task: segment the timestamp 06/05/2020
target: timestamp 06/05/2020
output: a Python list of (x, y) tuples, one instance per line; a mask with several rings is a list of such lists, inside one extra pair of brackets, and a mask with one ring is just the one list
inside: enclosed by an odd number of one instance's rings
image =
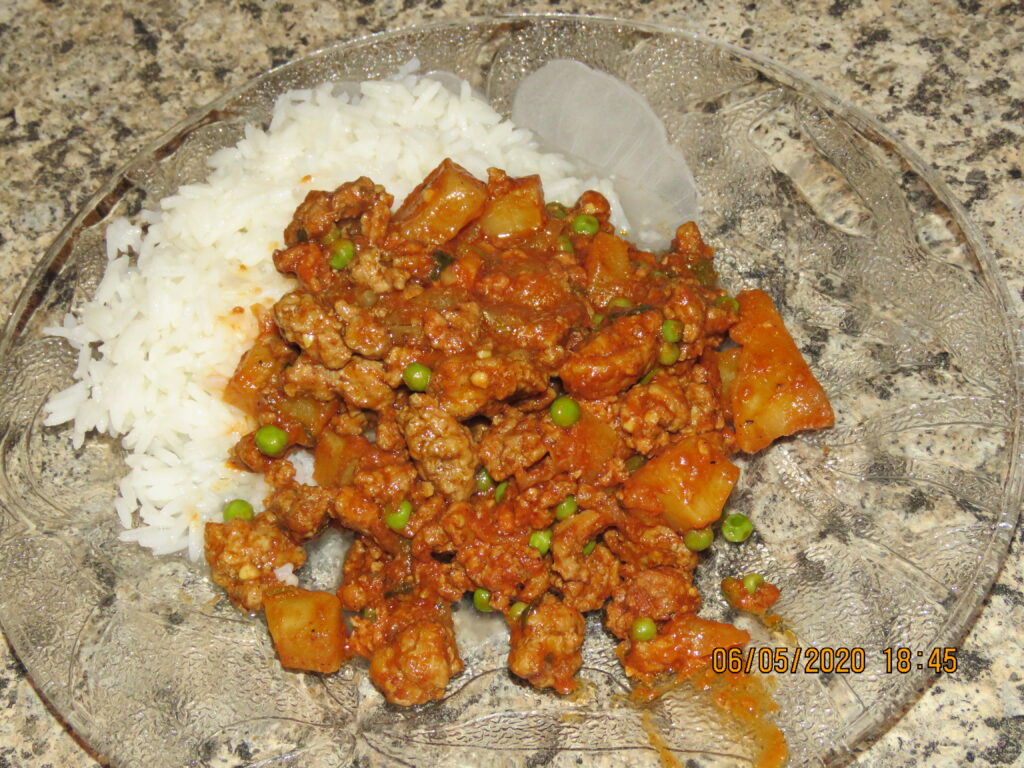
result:
[[(866, 671), (868, 655), (863, 647), (814, 647), (786, 648), (714, 648), (711, 660), (712, 670), (717, 673), (773, 673), (788, 674), (801, 673), (858, 674)], [(903, 647), (891, 647), (880, 650), (885, 673), (906, 674), (916, 670), (928, 669), (938, 673), (955, 673), (958, 667), (957, 648), (937, 647), (926, 651)]]

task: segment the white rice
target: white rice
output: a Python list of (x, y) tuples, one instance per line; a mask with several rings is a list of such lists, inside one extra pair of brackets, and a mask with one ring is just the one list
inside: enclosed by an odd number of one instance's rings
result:
[(455, 95), (434, 80), (407, 75), (394, 80), (361, 83), (361, 95), (352, 99), (332, 84), (286, 93), (277, 100), (269, 130), (248, 126), (243, 141), (210, 157), (207, 181), (183, 187), (140, 216), (145, 229), (119, 218), (106, 229), (108, 267), (93, 299), (47, 332), (65, 338), (79, 352), (74, 384), (51, 398), (46, 407), (46, 425), (71, 424), (75, 448), (93, 431), (119, 437), (129, 456), (114, 508), (126, 530), (120, 536), (162, 554), (186, 550), (193, 560), (202, 555), (203, 522), (220, 518), (222, 505), (234, 497), (248, 498), (259, 509), (267, 488), (261, 476), (232, 469), (225, 460), (232, 445), (253, 427), (242, 413), (222, 402), (222, 389), (258, 330), (249, 308), (258, 302), (268, 307), (295, 284), (276, 272), (271, 258), (297, 205), (311, 189), (331, 189), (362, 174), (385, 186), (398, 202), (445, 157), (450, 157), (481, 178), (492, 165), (516, 175), (540, 173), (547, 199), (571, 203), (587, 188), (596, 188), (611, 199), (615, 223), (626, 226), (610, 185), (593, 178), (580, 180), (566, 157), (538, 152), (533, 136), (504, 120), (464, 83)]

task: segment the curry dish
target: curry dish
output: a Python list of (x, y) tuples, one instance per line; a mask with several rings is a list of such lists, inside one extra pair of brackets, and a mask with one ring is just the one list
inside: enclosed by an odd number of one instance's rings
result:
[[(257, 428), (235, 446), (231, 461), (264, 476), (272, 488), (259, 515), (242, 499), (227, 505), (224, 522), (205, 526), (206, 557), (214, 580), (242, 610), (264, 612), (281, 662), (285, 667), (331, 673), (353, 656), (366, 657), (373, 682), (390, 702), (409, 706), (440, 698), (462, 667), (450, 609), (469, 592), (478, 611), (503, 613), (510, 629), (509, 669), (538, 688), (572, 691), (581, 665), (585, 612), (602, 610), (626, 674), (648, 685), (666, 674), (684, 675), (707, 666), (713, 648), (744, 645), (747, 632), (696, 616), (701, 600), (690, 579), (740, 472), (729, 455), (760, 451), (778, 437), (833, 424), (832, 409), (766, 293), (747, 290), (733, 297), (718, 288), (712, 253), (692, 222), (680, 226), (667, 253), (640, 251), (614, 232), (606, 198), (589, 191), (570, 207), (544, 201), (539, 177), (512, 178), (494, 168), (485, 183), (447, 159), (392, 213), (392, 196), (367, 178), (309, 194), (296, 211), (274, 264), (297, 279), (296, 289), (259, 315), (262, 333), (240, 361), (224, 397), (252, 417)], [(289, 587), (290, 572), (305, 563), (304, 544), (331, 525), (355, 532), (336, 594)], [(735, 598), (762, 610), (779, 595), (774, 586), (754, 580)], [(290, 453), (312, 449), (315, 485), (299, 483)]]

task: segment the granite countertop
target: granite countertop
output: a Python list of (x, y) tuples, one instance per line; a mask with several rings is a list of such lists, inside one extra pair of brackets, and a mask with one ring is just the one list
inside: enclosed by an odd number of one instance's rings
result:
[[(664, 21), (743, 46), (803, 71), (876, 116), (936, 167), (992, 245), (1018, 308), (1024, 285), (1024, 6), (1021, 0), (755, 0), (744, 2), (693, 0), (558, 0), (493, 3), (486, 0), (344, 0), (340, 2), (231, 0), (161, 3), (138, 0), (10, 0), (0, 5), (0, 156), (5, 177), (0, 192), (0, 302), (5, 318), (37, 259), (76, 210), (120, 164), (184, 115), (262, 70), (344, 38), (433, 19), (510, 11), (587, 12)], [(1024, 641), (1024, 563), (1019, 529), (1002, 573), (960, 652), (960, 670), (932, 684), (894, 727), (860, 756), (858, 765), (900, 768), (907, 766), (1024, 765)], [(45, 766), (92, 767), (98, 762), (43, 704), (6, 643), (0, 645), (0, 768)]]

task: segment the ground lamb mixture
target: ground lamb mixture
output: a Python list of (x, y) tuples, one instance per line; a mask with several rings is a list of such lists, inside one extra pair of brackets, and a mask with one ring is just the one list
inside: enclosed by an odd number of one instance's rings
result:
[[(712, 253), (693, 223), (682, 224), (665, 254), (640, 251), (613, 230), (606, 198), (588, 191), (569, 207), (545, 201), (538, 176), (512, 178), (493, 168), (485, 182), (445, 159), (393, 213), (391, 195), (365, 177), (309, 196), (298, 208), (274, 260), (279, 271), (295, 277), (295, 288), (272, 307), (257, 307), (262, 333), (240, 362), (224, 397), (252, 417), (254, 429), (234, 447), (231, 462), (264, 475), (273, 489), (257, 516), (243, 499), (228, 505), (224, 522), (206, 524), (206, 557), (217, 585), (244, 611), (263, 611), (283, 665), (330, 673), (354, 655), (368, 659), (371, 679), (389, 701), (409, 706), (440, 698), (461, 666), (450, 606), (470, 592), (478, 610), (502, 612), (510, 627), (509, 669), (538, 688), (572, 692), (581, 663), (585, 612), (603, 610), (626, 673), (644, 683), (702, 668), (715, 647), (738, 647), (750, 639), (745, 631), (696, 616), (701, 600), (690, 577), (740, 471), (728, 458), (737, 451), (757, 452), (781, 435), (832, 425), (832, 410), (766, 294), (749, 290), (733, 298), (717, 286)], [(337, 594), (307, 591), (287, 583), (306, 558), (302, 545), (331, 525), (354, 532)], [(289, 454), (312, 449), (316, 486), (299, 483)], [(779, 595), (770, 584), (754, 584), (760, 606)]]

